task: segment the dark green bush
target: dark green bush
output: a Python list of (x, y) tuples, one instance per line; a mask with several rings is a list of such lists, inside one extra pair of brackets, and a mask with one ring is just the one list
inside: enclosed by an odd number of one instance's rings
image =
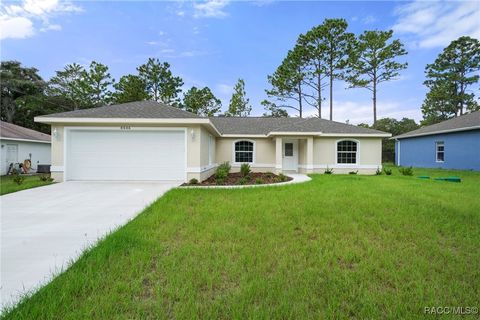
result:
[(247, 184), (248, 182), (248, 178), (244, 177), (243, 176), (240, 180), (239, 178), (238, 184), (243, 185)]
[(257, 178), (255, 181), (256, 184), (263, 184), (264, 182), (261, 178)]
[(278, 177), (281, 182), (285, 182), (287, 180), (287, 176), (282, 173), (281, 172), (278, 176)]
[(272, 178), (273, 177), (273, 173), (271, 172), (266, 172), (265, 175), (267, 178)]
[(55, 179), (52, 178), (48, 175), (40, 175), (39, 177), (40, 181), (45, 182), (51, 182)]
[(402, 175), (409, 176), (413, 176), (413, 168), (411, 167), (401, 167), (400, 166), (399, 171)]
[(218, 166), (215, 173), (215, 177), (217, 184), (223, 184), (228, 176), (229, 173), (231, 168), (229, 162), (225, 162)]
[(390, 169), (384, 168), (384, 171), (386, 175), (392, 175), (392, 170)]
[(327, 165), (326, 171), (325, 169), (324, 174), (333, 174), (333, 169), (329, 169)]
[(189, 184), (195, 185), (198, 184), (199, 181), (195, 178), (191, 178), (193, 179), (190, 179)]
[(358, 173), (358, 169), (357, 171), (350, 171), (349, 174), (352, 175), (356, 175)]
[(242, 163), (240, 168), (240, 172), (242, 176), (242, 177), (246, 177), (250, 174), (251, 170), (250, 165), (247, 163)]
[(382, 169), (381, 171), (379, 167), (377, 167), (377, 169), (375, 173), (377, 175), (382, 175)]
[(224, 171), (228, 174), (227, 175), (230, 173), (231, 167), (231, 166), (228, 161), (226, 162), (225, 162), (221, 164), (217, 167), (217, 171), (220, 170)]
[(18, 174), (16, 174), (14, 178), (13, 177), (13, 181), (18, 185), (20, 185), (24, 182), (25, 178), (25, 177)]

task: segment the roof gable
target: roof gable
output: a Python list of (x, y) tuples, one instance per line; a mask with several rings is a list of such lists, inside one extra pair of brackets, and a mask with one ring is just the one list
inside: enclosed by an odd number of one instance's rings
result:
[(240, 135), (267, 135), (271, 133), (289, 132), (292, 133), (311, 133), (313, 132), (325, 134), (385, 134), (385, 132), (342, 123), (318, 118), (279, 118), (257, 117), (214, 117), (209, 118), (221, 134)]
[(133, 102), (99, 107), (66, 112), (47, 115), (38, 117), (39, 118), (45, 117), (52, 118), (141, 118), (145, 119), (160, 118), (202, 118), (195, 114), (179, 109), (181, 108), (174, 107), (154, 101), (140, 101), (136, 102)]
[(400, 135), (393, 137), (393, 139), (399, 139), (420, 136), (459, 131), (469, 130), (477, 128), (480, 129), (480, 111), (476, 111), (471, 113), (456, 117), (433, 125), (423, 127)]
[(380, 131), (328, 120), (317, 118), (253, 117), (202, 117), (175, 107), (153, 101), (141, 101), (121, 104), (54, 114), (36, 117), (36, 121), (48, 123), (57, 122), (106, 122), (118, 122), (118, 119), (127, 119), (131, 119), (132, 123), (137, 121), (157, 123), (169, 123), (169, 119), (184, 122), (207, 124), (213, 127), (221, 135), (253, 135), (266, 136), (285, 133), (292, 134), (312, 134), (369, 135), (377, 135), (390, 136), (387, 133)]

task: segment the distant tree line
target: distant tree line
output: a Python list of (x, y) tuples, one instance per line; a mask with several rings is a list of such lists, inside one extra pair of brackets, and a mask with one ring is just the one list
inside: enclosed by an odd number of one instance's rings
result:
[[(40, 115), (135, 101), (150, 100), (166, 103), (203, 116), (222, 115), (228, 117), (244, 117), (250, 115), (252, 108), (245, 90), (245, 80), (238, 79), (226, 110), (222, 112), (222, 103), (208, 87), (198, 88), (194, 86), (184, 92), (182, 88), (184, 84), (182, 78), (173, 74), (168, 63), (150, 57), (147, 62), (136, 68), (136, 73), (122, 76), (117, 82), (110, 74), (108, 66), (93, 60), (87, 67), (75, 63), (67, 65), (48, 80), (41, 79), (36, 68), (26, 67), (17, 61), (2, 61), (0, 68), (1, 110), (0, 115), (2, 120), (45, 132), (49, 132), (49, 126), (32, 122), (34, 117)], [(350, 88), (366, 88), (372, 93), (373, 128), (389, 132), (395, 135), (414, 129), (418, 126), (413, 120), (405, 118), (399, 121), (389, 118), (377, 119), (377, 95), (380, 84), (398, 78), (401, 71), (407, 67), (407, 63), (397, 60), (407, 54), (402, 43), (393, 37), (393, 31), (365, 31), (357, 36), (348, 31), (348, 25), (345, 19), (326, 19), (323, 23), (300, 35), (295, 45), (287, 54), (274, 73), (268, 76), (270, 87), (266, 92), (268, 99), (261, 102), (265, 110), (264, 117), (289, 117), (288, 109), (294, 111), (302, 118), (307, 108), (314, 108), (318, 117), (324, 117), (324, 102), (328, 96), (329, 118), (333, 120), (334, 106), (334, 83), (341, 80)], [(478, 89), (480, 64), (480, 40), (468, 37), (460, 37), (444, 49), (433, 63), (426, 66), (424, 84), (429, 89), (422, 106), (423, 119), (420, 125), (428, 125), (480, 109), (478, 99), (473, 92)], [(393, 143), (383, 142), (386, 152), (393, 148)]]
[(378, 87), (381, 83), (394, 79), (399, 76), (399, 72), (407, 67), (407, 62), (398, 62), (397, 58), (407, 54), (402, 43), (398, 40), (392, 39), (393, 31), (365, 31), (357, 37), (352, 33), (348, 32), (348, 25), (345, 19), (326, 19), (323, 23), (300, 35), (293, 49), (288, 52), (285, 58), (275, 72), (267, 78), (272, 88), (265, 91), (270, 100), (263, 103), (267, 110), (291, 109), (297, 111), (299, 117), (303, 117), (306, 105), (314, 108), (318, 117), (322, 117), (322, 105), (325, 98), (324, 89), (328, 88), (330, 119), (333, 120), (334, 82), (338, 80), (343, 80), (348, 84), (348, 88), (366, 88), (372, 92), (373, 110), (373, 122), (377, 122), (377, 95)]
[[(106, 65), (93, 61), (86, 67), (74, 63), (66, 65), (62, 70), (56, 71), (54, 76), (46, 82), (39, 74), (36, 68), (24, 67), (19, 61), (2, 61), (0, 68), (1, 106), (1, 120), (44, 132), (49, 132), (49, 126), (33, 122), (34, 117), (40, 115), (91, 108), (100, 106), (146, 100), (151, 100), (165, 103), (204, 116), (212, 116), (221, 113), (221, 102), (208, 87), (201, 88), (193, 87), (182, 94), (183, 81), (180, 77), (173, 75), (167, 62), (161, 62), (157, 59), (151, 58), (146, 63), (139, 66), (136, 74), (129, 74), (121, 77), (118, 82), (113, 79)], [(225, 116), (248, 116), (252, 110), (245, 92), (245, 83), (243, 79), (239, 79), (235, 87)]]

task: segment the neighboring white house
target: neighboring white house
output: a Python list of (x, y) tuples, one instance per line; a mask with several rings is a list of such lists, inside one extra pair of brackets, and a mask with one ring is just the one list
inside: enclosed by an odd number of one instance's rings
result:
[(0, 175), (5, 175), (11, 163), (22, 163), (27, 159), (31, 160), (32, 167), (32, 171), (36, 171), (38, 165), (50, 165), (51, 161), (51, 139), (50, 135), (9, 123), (1, 121), (0, 122), (1, 163)]

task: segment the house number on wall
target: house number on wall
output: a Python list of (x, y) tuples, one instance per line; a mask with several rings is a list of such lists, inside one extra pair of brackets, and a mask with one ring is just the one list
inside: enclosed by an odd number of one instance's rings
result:
[(129, 130), (132, 128), (129, 126), (121, 126), (120, 129), (123, 130)]

